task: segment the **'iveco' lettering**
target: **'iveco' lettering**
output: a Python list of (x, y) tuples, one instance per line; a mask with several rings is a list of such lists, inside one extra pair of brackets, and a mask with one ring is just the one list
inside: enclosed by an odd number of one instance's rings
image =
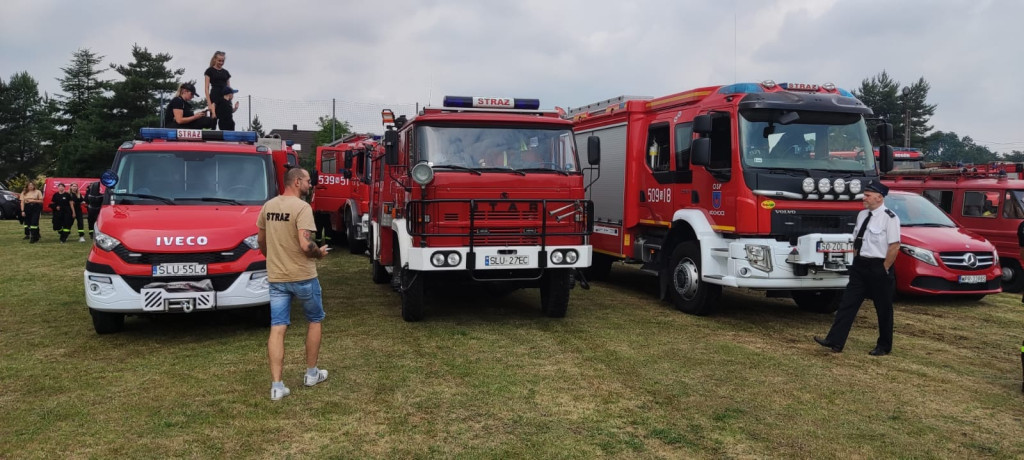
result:
[(191, 236), (185, 237), (181, 236), (177, 237), (158, 237), (156, 239), (156, 246), (203, 246), (208, 244), (208, 238), (204, 236), (197, 236), (199, 237)]
[(284, 213), (268, 212), (266, 215), (266, 220), (270, 221), (274, 221), (287, 222), (290, 220), (290, 213)]

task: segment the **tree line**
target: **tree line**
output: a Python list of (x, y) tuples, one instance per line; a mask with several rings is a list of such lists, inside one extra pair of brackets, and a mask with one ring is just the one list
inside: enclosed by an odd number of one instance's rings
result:
[[(0, 77), (0, 181), (9, 182), (13, 178), (48, 176), (71, 177), (96, 177), (111, 164), (113, 154), (121, 143), (134, 138), (141, 127), (160, 126), (161, 108), (174, 94), (186, 70), (179, 68), (168, 68), (171, 54), (151, 52), (136, 44), (132, 46), (132, 61), (126, 64), (111, 63), (102, 67), (103, 57), (87, 49), (77, 49), (58, 79), (61, 93), (52, 96), (39, 91), (38, 82), (26, 72), (14, 73), (6, 82)], [(897, 146), (907, 145), (922, 149), (927, 161), (982, 163), (1000, 160), (1024, 161), (1024, 151), (1015, 151), (1001, 157), (984, 146), (976, 144), (970, 136), (960, 136), (954, 132), (933, 131), (928, 123), (935, 112), (936, 105), (926, 103), (930, 86), (923, 77), (905, 87), (884, 72), (864, 80), (853, 94), (873, 110), (876, 116), (893, 124), (896, 137), (893, 144)], [(350, 132), (349, 123), (329, 117), (319, 117), (317, 144), (325, 144)], [(264, 135), (258, 116), (252, 120), (252, 128)], [(105, 71), (112, 71), (117, 78), (104, 79)], [(194, 100), (194, 104), (201, 107), (205, 102)]]

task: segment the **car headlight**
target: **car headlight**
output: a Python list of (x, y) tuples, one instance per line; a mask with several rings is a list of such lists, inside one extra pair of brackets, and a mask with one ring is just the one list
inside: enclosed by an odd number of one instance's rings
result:
[(453, 266), (458, 266), (461, 261), (461, 255), (457, 252), (450, 252), (447, 257), (447, 261), (448, 265)]
[(566, 252), (565, 261), (570, 264), (574, 264), (577, 262), (578, 258), (578, 253), (574, 250), (570, 250)]
[(431, 255), (431, 263), (436, 267), (440, 267), (444, 265), (446, 258), (443, 252), (436, 252)]
[(807, 176), (802, 182), (802, 188), (804, 192), (809, 194), (813, 192), (815, 188), (815, 183), (813, 178)]
[(831, 188), (831, 184), (828, 178), (823, 178), (818, 181), (818, 191), (823, 194), (828, 193)]
[(562, 252), (560, 251), (555, 251), (551, 253), (551, 261), (556, 264), (560, 264), (564, 261), (564, 256)]
[(121, 243), (119, 240), (103, 233), (97, 228), (94, 232), (94, 239), (96, 246), (106, 251), (110, 251), (120, 245)]
[(254, 234), (244, 239), (243, 241), (246, 245), (252, 249), (259, 249), (258, 238), (258, 234)]
[(917, 259), (930, 265), (936, 266), (938, 265), (933, 252), (919, 247), (905, 244), (901, 244), (900, 249), (901, 252)]
[(854, 179), (850, 181), (849, 185), (849, 189), (852, 194), (858, 194), (860, 193), (862, 189), (862, 185), (860, 180), (858, 179)]
[(842, 193), (844, 192), (846, 187), (846, 183), (844, 179), (840, 178), (837, 178), (833, 183), (833, 188), (836, 193)]
[(763, 245), (757, 245), (749, 244), (744, 246), (747, 258), (752, 267), (757, 268), (763, 271), (768, 272), (772, 271), (771, 254), (770, 247)]
[(411, 173), (412, 179), (417, 183), (423, 186), (427, 185), (433, 180), (434, 172), (431, 166), (425, 162), (420, 162), (413, 167)]

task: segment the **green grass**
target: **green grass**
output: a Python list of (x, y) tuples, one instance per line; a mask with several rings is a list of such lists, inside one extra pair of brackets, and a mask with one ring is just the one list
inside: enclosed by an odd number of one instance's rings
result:
[(283, 401), (270, 402), (265, 345), (268, 330), (247, 311), (128, 319), (123, 334), (96, 336), (83, 300), (82, 275), (88, 244), (59, 244), (51, 233), (35, 246), (22, 241), (16, 221), (0, 222), (0, 259), (4, 282), (0, 290), (0, 458), (49, 457), (109, 457), (572, 458), (615, 457), (643, 458), (742, 457), (809, 458), (1019, 458), (1024, 456), (1024, 429), (1019, 345), (1024, 337), (1024, 312), (1019, 295), (1003, 294), (975, 302), (946, 299), (902, 301), (897, 304), (895, 354), (882, 358), (868, 357), (876, 336), (873, 308), (862, 309), (844, 354), (831, 354), (811, 341), (811, 335), (826, 333), (831, 317), (800, 312), (789, 302), (736, 291), (724, 294), (725, 311), (714, 317), (685, 316), (656, 299), (656, 281), (631, 268), (615, 266), (611, 282), (573, 291), (567, 319), (542, 318), (537, 290), (524, 290), (496, 299), (472, 292), (433, 298), (424, 323), (403, 323), (397, 294), (371, 282), (367, 258), (336, 251), (319, 265), (327, 313), (320, 363), (332, 377), (316, 389), (302, 387), (304, 324), (298, 309), (286, 340), (285, 380), (294, 393)]

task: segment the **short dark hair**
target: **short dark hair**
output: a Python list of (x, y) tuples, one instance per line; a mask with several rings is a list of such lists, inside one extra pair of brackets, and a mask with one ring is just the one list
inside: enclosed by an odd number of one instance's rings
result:
[(287, 170), (284, 177), (284, 182), (286, 186), (292, 184), (297, 180), (303, 177), (303, 173), (307, 172), (302, 168), (294, 167)]

